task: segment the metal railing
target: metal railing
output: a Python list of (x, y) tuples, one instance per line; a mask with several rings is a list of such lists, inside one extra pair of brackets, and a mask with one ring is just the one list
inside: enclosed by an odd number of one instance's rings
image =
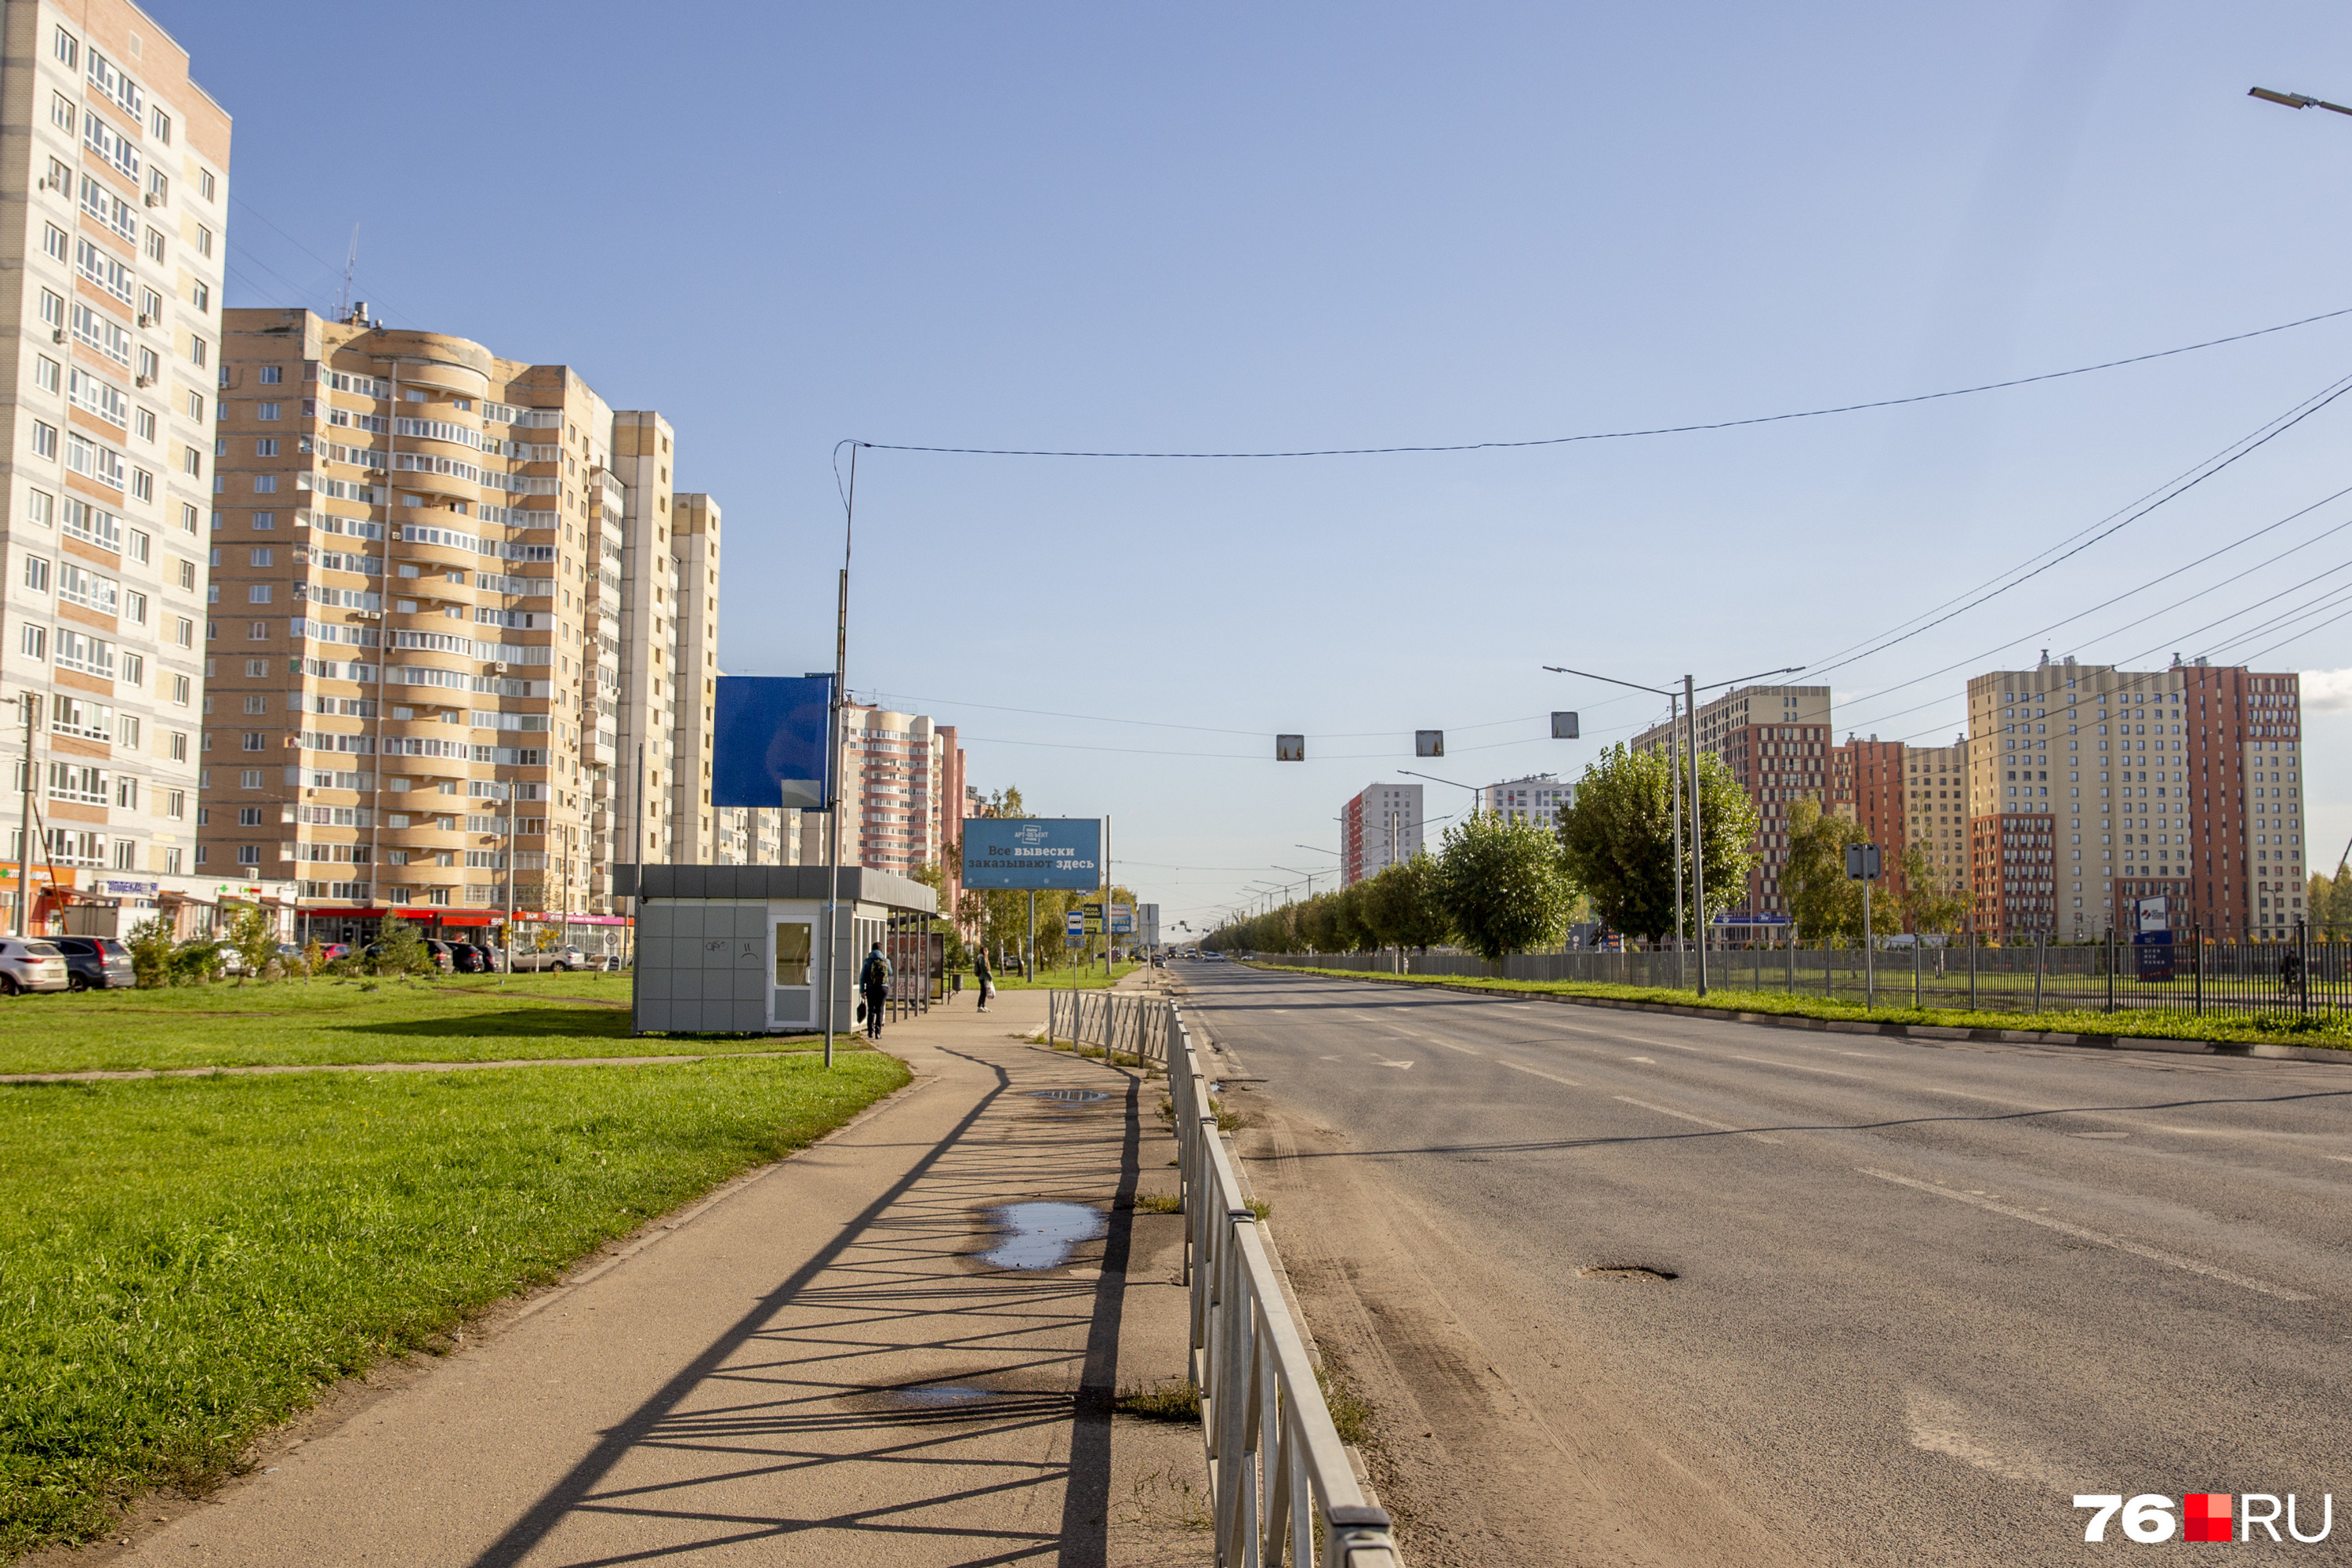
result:
[[(2121, 941), (2068, 945), (1907, 945), (1878, 948), (1725, 947), (1707, 952), (1710, 991), (1783, 992), (1892, 1008), (1914, 1007), (2024, 1013), (2153, 1011), (2330, 1021), (2352, 1017), (2352, 942), (2210, 941), (2182, 929), (2168, 944), (2139, 945)], [(1257, 955), (1260, 963), (1370, 973), (1574, 982), (1686, 990), (1696, 980), (1695, 954), (1672, 951), (1580, 951), (1512, 955), (1497, 964), (1459, 952), (1396, 952)]]
[(1332, 1419), (1303, 1337), (1285, 1301), (1267, 1246), (1220, 1127), (1210, 1079), (1176, 1003), (1159, 996), (1072, 991), (1048, 994), (1052, 1037), (1130, 1054), (1165, 1066), (1187, 1231), (1183, 1275), (1191, 1291), (1191, 1381), (1198, 1390), (1213, 1498), (1217, 1564), (1227, 1568), (1400, 1568), (1389, 1516), (1368, 1501)]

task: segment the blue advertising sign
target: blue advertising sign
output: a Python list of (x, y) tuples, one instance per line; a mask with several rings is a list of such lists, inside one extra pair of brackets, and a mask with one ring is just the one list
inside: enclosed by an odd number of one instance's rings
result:
[(971, 818), (963, 820), (963, 884), (967, 889), (1091, 889), (1100, 885), (1101, 822), (1096, 818)]
[(711, 804), (722, 807), (827, 809), (832, 803), (829, 731), (832, 679), (828, 675), (800, 678), (721, 677), (716, 680)]

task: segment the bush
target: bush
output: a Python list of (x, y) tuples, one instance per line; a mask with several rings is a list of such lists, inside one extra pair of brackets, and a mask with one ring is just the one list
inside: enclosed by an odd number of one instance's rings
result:
[(125, 940), (132, 959), (136, 984), (142, 988), (157, 988), (171, 983), (174, 943), (170, 924), (163, 916), (156, 916), (134, 925)]
[(172, 949), (167, 966), (170, 984), (206, 984), (218, 979), (223, 963), (223, 942), (209, 939), (193, 939)]
[(438, 964), (415, 926), (393, 917), (385, 921), (371, 954), (371, 966), (374, 973), (388, 975), (430, 974), (437, 972)]

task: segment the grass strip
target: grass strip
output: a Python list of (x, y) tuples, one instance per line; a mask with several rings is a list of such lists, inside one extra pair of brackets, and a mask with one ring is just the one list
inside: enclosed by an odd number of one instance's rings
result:
[(772, 1037), (686, 1036), (633, 1039), (627, 1008), (584, 1004), (630, 998), (627, 977), (527, 974), (502, 992), (492, 977), (286, 981), (28, 995), (0, 1002), (0, 1074), (198, 1067), (486, 1060), (767, 1051), (801, 1046)]
[(1367, 974), (1363, 972), (1258, 962), (1253, 967), (1349, 979), (1517, 994), (1549, 994), (1659, 1003), (1723, 1012), (1990, 1030), (2014, 1030), (2123, 1038), (2139, 1037), (2195, 1040), (2226, 1044), (2287, 1044), (2352, 1050), (2352, 1031), (2344, 1020), (2276, 1013), (2198, 1013), (2171, 1009), (2003, 1011), (1881, 1005), (1873, 1009), (1842, 999), (1771, 991), (1711, 989), (1704, 998), (1689, 989), (1562, 981), (1529, 981), (1464, 976)]
[(897, 1058), (859, 1051), (827, 1072), (812, 1058), (724, 1060), (662, 1067), (486, 1069), (450, 1074), (317, 1074), (0, 1087), (0, 1560), (45, 1544), (94, 1540), (140, 1490), (164, 1484), (198, 1492), (237, 1468), (256, 1439), (338, 1379), (424, 1346), (515, 1289), (550, 1280), (583, 1254), (750, 1168), (798, 1150), (908, 1079)]
[[(1024, 980), (1016, 974), (997, 973), (995, 982), (999, 991), (1099, 989), (1114, 986), (1120, 978), (1144, 966), (1133, 963), (1114, 965), (1108, 976), (1099, 965), (1089, 969), (1042, 970), (1035, 980)], [(966, 975), (967, 990), (977, 984)]]

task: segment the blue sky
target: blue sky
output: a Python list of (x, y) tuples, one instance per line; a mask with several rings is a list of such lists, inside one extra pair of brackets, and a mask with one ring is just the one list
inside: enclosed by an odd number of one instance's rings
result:
[[(2352, 101), (2352, 12), (2315, 4), (1293, 7), (305, 5), (151, 3), (236, 120), (229, 302), (331, 306), (355, 224), (361, 292), (390, 323), (464, 333), (515, 358), (571, 363), (617, 406), (662, 408), (678, 427), (681, 482), (719, 498), (729, 525), (721, 657), (739, 672), (825, 668), (841, 523), (834, 443), (1224, 450), (1504, 440), (1728, 418), (1932, 391), (2136, 354), (2350, 307), (2352, 119), (2250, 100), (2253, 83)], [(1347, 796), (1408, 766), (1415, 727), (1450, 731), (1444, 773), (1471, 784), (1538, 769), (1570, 775), (1652, 710), (1538, 668), (1570, 664), (1656, 683), (1827, 660), (2094, 523), (2352, 372), (2352, 317), (2190, 355), (1967, 399), (1717, 433), (1484, 453), (1217, 464), (863, 454), (850, 683), (963, 727), (979, 785), (1015, 784), (1049, 813), (1114, 816), (1122, 879), (1194, 921), (1333, 836)], [(2261, 615), (2195, 630), (2261, 599), (2299, 605), (2352, 559), (2351, 532), (2218, 588), (2219, 579), (2352, 517), (2352, 496), (2151, 592), (2002, 654), (1995, 650), (2351, 485), (2349, 396), (2123, 531), (1950, 623), (1831, 674), (1842, 728), (1948, 741), (1968, 671), (2071, 652), (2088, 662), (2211, 650)], [(2331, 868), (2352, 827), (2352, 679), (2312, 726), (2312, 858)], [(2262, 661), (2316, 672), (2348, 667), (2347, 620)], [(1549, 741), (1542, 713), (1584, 711), (1586, 742)], [(1304, 765), (1271, 761), (1275, 731), (1313, 735)], [(1952, 676), (1882, 699), (1871, 693), (1963, 659)]]

